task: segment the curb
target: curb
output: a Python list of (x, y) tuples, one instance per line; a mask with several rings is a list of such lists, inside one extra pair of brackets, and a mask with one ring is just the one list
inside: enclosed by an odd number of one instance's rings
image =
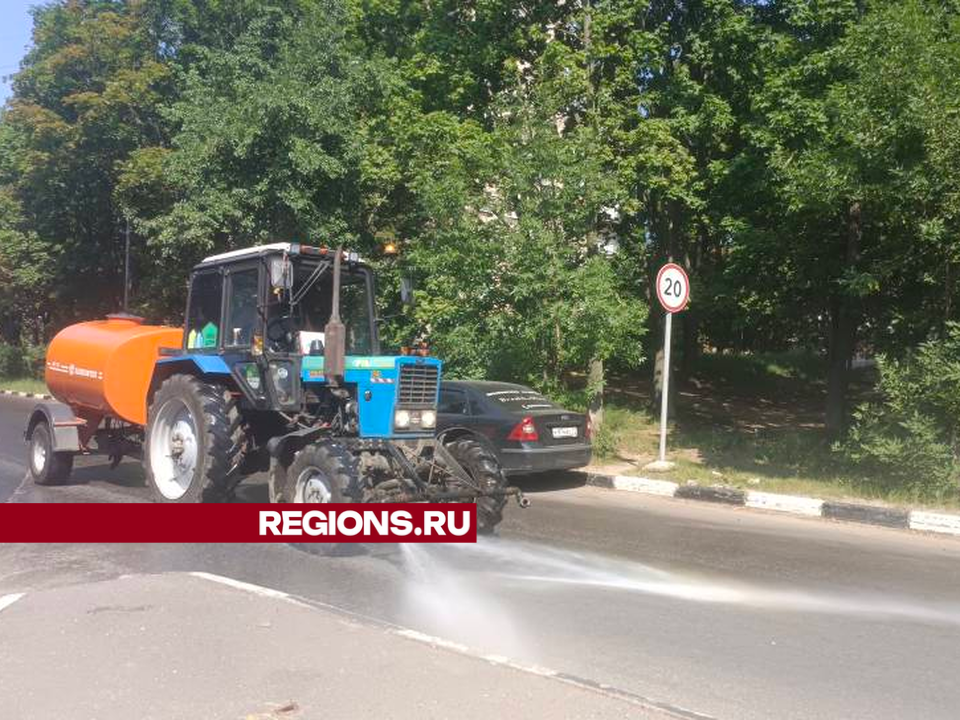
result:
[(0, 389), (0, 395), (24, 397), (25, 398), (46, 399), (48, 400), (53, 399), (51, 395), (39, 393), (31, 393)]
[(586, 472), (587, 485), (609, 489), (722, 504), (811, 517), (917, 531), (960, 536), (960, 515), (885, 507), (876, 505), (831, 501), (816, 498), (754, 491), (719, 485), (700, 485), (691, 481), (683, 484), (671, 481), (632, 476), (610, 475)]

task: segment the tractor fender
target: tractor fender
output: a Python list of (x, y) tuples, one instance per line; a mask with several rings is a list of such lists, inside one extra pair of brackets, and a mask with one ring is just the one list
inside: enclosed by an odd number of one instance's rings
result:
[(151, 405), (154, 394), (163, 381), (175, 374), (184, 374), (193, 375), (200, 378), (213, 376), (219, 383), (231, 376), (230, 368), (224, 360), (219, 355), (197, 354), (189, 354), (161, 358), (155, 364), (146, 402), (147, 409)]
[(36, 425), (41, 422), (46, 422), (51, 431), (51, 440), (54, 452), (79, 452), (81, 449), (78, 431), (78, 427), (83, 421), (75, 415), (70, 406), (56, 401), (39, 402), (31, 413), (23, 440), (28, 441)]
[(496, 458), (500, 459), (500, 453), (490, 440), (489, 438), (473, 429), (462, 426), (454, 426), (442, 430), (437, 436), (437, 442), (445, 444), (452, 441), (463, 437), (467, 437), (478, 442), (488, 451), (493, 454)]
[(273, 437), (265, 444), (269, 455), (273, 458), (280, 459), (290, 453), (296, 452), (317, 438), (324, 432), (324, 428), (302, 428), (285, 434)]

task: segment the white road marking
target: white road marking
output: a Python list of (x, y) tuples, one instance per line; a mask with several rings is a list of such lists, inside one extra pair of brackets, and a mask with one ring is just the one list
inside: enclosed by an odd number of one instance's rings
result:
[(470, 652), (470, 648), (460, 643), (436, 636), (431, 635), (415, 630), (407, 628), (399, 628), (391, 631), (394, 634), (415, 641), (451, 650), (460, 653), (466, 654)]
[(25, 596), (25, 593), (15, 593), (11, 594), (0, 596), (0, 611), (1, 611), (10, 606)]
[(673, 497), (679, 487), (678, 483), (669, 481), (630, 476), (622, 476), (618, 475), (613, 478), (613, 489), (630, 491), (669, 497)]
[(500, 655), (484, 655), (464, 644), (362, 615), (320, 601), (304, 601), (285, 592), (219, 575), (197, 571), (186, 574), (264, 597), (280, 600), (313, 610), (326, 609), (360, 619), (384, 629), (389, 634), (411, 640), (515, 670), (560, 682), (584, 690), (619, 699), (645, 708), (658, 710), (669, 715), (706, 720), (715, 720), (710, 716), (687, 710), (683, 708), (653, 701), (638, 695), (604, 684), (581, 679), (545, 667), (523, 664)]
[(187, 573), (195, 577), (227, 586), (240, 590), (264, 597), (281, 600), (296, 605), (304, 607), (312, 607), (312, 606), (299, 600), (285, 592), (262, 586), (238, 580), (225, 576), (204, 572), (197, 571)]
[(954, 534), (960, 535), (960, 515), (956, 515), (918, 511), (911, 511), (909, 515), (909, 525), (910, 529), (923, 531)]
[(199, 571), (189, 573), (190, 575), (207, 580), (225, 585), (248, 592), (266, 597), (281, 599), (285, 599), (289, 597), (287, 593), (255, 584), (249, 583), (224, 576)]
[(5, 503), (14, 503), (16, 497), (26, 492), (25, 487), (31, 479), (30, 471), (27, 471), (20, 483), (7, 499)]
[(822, 513), (823, 499), (752, 491), (747, 494), (745, 505), (752, 508), (810, 516), (820, 516)]

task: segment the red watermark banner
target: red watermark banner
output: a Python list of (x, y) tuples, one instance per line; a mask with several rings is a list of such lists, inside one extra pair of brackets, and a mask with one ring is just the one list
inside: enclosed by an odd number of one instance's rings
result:
[(281, 504), (0, 504), (0, 542), (220, 542), (232, 543), (265, 542), (301, 542), (370, 543), (385, 542), (462, 543), (475, 542), (477, 537), (476, 505), (465, 503), (347, 504), (292, 505)]

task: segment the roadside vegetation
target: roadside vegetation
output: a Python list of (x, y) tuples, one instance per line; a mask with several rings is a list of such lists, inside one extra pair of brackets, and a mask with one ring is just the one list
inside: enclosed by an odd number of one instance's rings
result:
[[(881, 359), (876, 367), (866, 366), (853, 372), (851, 398), (856, 407), (850, 433), (841, 441), (831, 441), (824, 432), (821, 409), (825, 390), (817, 369), (825, 360), (809, 353), (740, 356), (704, 355), (679, 389), (669, 435), (669, 452), (677, 467), (661, 477), (679, 482), (726, 485), (752, 490), (814, 496), (831, 499), (865, 499), (889, 503), (954, 508), (960, 507), (955, 439), (956, 398), (960, 397), (959, 332), (951, 331), (951, 347), (929, 342), (915, 354), (897, 362)], [(659, 420), (648, 385), (618, 377), (604, 412), (604, 423), (594, 442), (598, 466), (620, 474), (645, 474), (642, 466), (658, 457)]]
[(44, 371), (45, 346), (22, 345), (12, 345), (0, 342), (0, 389), (34, 393), (47, 393), (46, 385), (43, 379)]
[[(687, 471), (742, 482), (797, 484), (840, 478), (863, 493), (952, 503), (957, 487), (956, 329), (960, 290), (960, 6), (931, 0), (635, 2), (631, 0), (524, 4), (511, 1), (358, 3), (341, 0), (53, 1), (35, 6), (33, 42), (12, 80), (13, 94), (0, 111), (0, 339), (9, 346), (3, 378), (36, 378), (35, 351), (65, 325), (118, 310), (123, 296), (124, 240), (131, 231), (133, 311), (155, 322), (180, 323), (188, 269), (206, 254), (276, 240), (352, 246), (379, 266), (386, 347), (427, 341), (450, 375), (521, 381), (585, 407), (608, 407), (597, 444), (604, 453), (649, 451), (653, 380), (662, 346), (662, 313), (650, 291), (657, 269), (666, 259), (681, 263), (691, 275), (692, 301), (675, 323), (678, 447)], [(400, 304), (400, 278), (416, 281), (416, 304)], [(880, 358), (879, 371), (854, 369), (853, 358)]]
[(35, 394), (47, 394), (49, 391), (44, 381), (31, 378), (13, 378), (5, 376), (0, 376), (0, 390), (5, 390)]

